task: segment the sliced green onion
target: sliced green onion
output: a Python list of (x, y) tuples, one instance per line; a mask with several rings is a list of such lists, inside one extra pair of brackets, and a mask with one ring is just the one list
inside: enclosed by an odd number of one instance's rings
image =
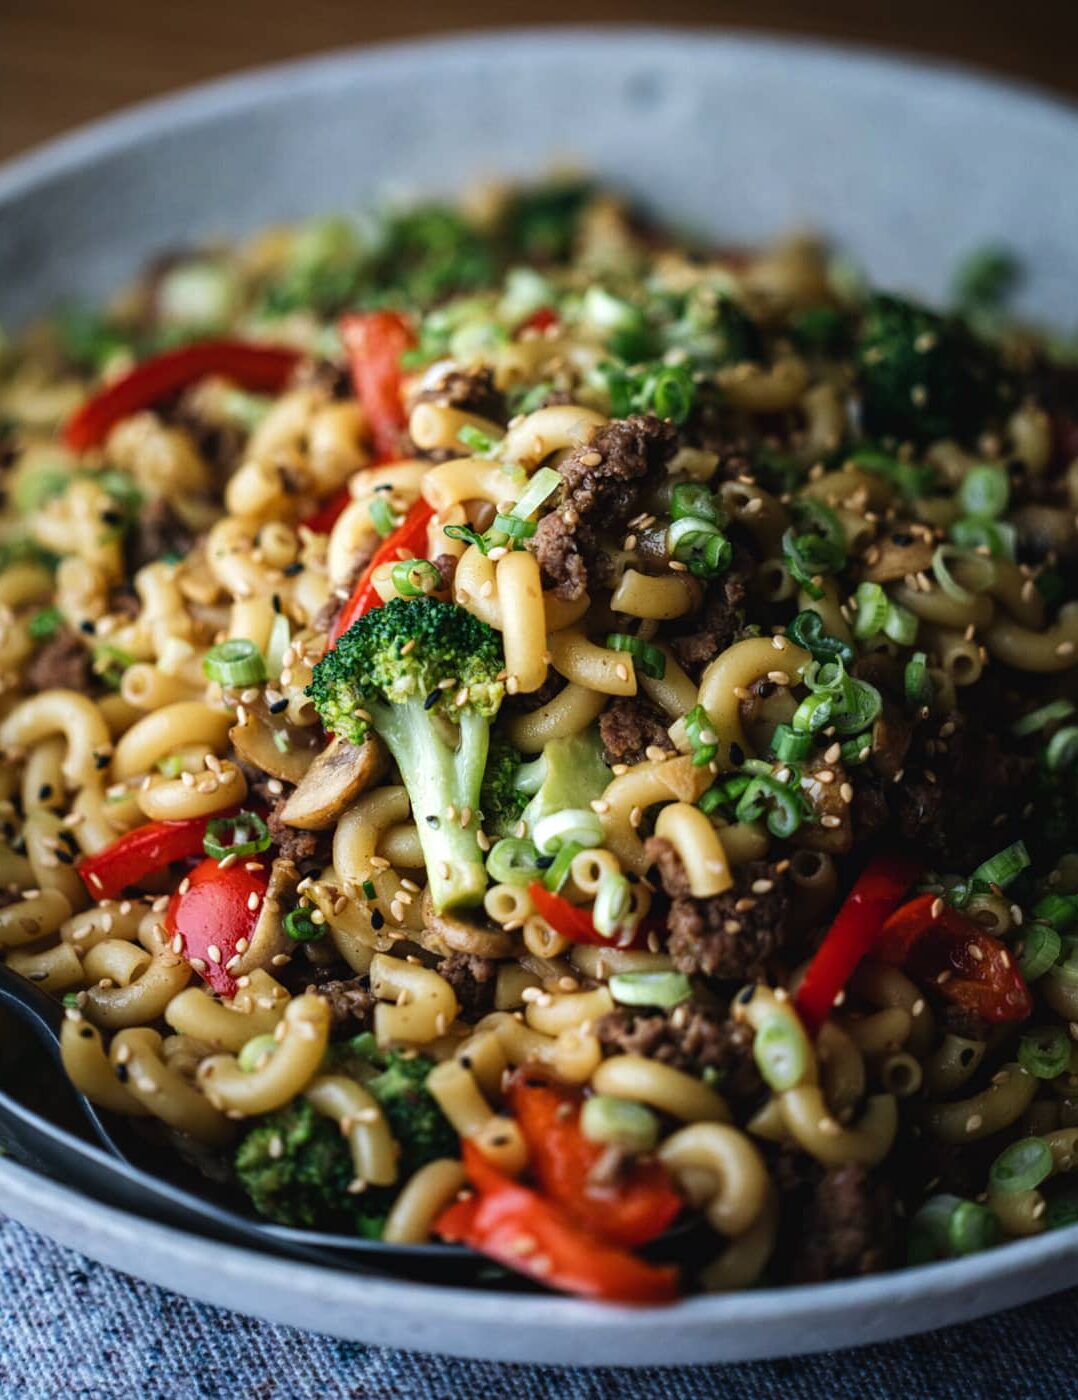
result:
[(93, 648), (93, 669), (109, 687), (119, 691), (125, 670), (134, 663), (135, 659), (131, 654), (123, 649), (108, 643), (96, 643)]
[(670, 366), (662, 369), (654, 376), (650, 386), (650, 397), (652, 410), (658, 417), (671, 420), (676, 424), (683, 424), (690, 414), (695, 396), (695, 387), (688, 371), (684, 366)]
[(811, 610), (806, 610), (797, 614), (786, 628), (786, 636), (811, 654), (815, 660), (820, 662), (839, 661), (851, 666), (855, 658), (854, 647), (841, 639), (825, 633), (823, 620), (819, 614)]
[(698, 704), (686, 714), (683, 721), (686, 735), (693, 750), (693, 766), (705, 766), (714, 760), (718, 751), (717, 739), (710, 719), (703, 706)]
[(377, 891), (374, 883), (370, 880), (366, 880), (362, 883), (361, 888), (365, 898), (369, 901), (376, 899), (377, 895)]
[(512, 540), (524, 540), (534, 535), (538, 527), (536, 522), (518, 518), (514, 515), (497, 514), (494, 520), (492, 530), (502, 534)]
[(630, 1152), (650, 1152), (657, 1143), (659, 1134), (659, 1120), (656, 1114), (642, 1104), (608, 1095), (596, 1094), (586, 1100), (581, 1111), (580, 1124), (582, 1133), (589, 1141), (606, 1144)]
[(781, 839), (791, 837), (801, 825), (805, 815), (805, 807), (799, 793), (791, 785), (785, 784), (772, 777), (758, 775), (752, 779), (738, 802), (735, 813), (738, 822), (756, 822), (767, 811), (766, 825), (771, 834)]
[(186, 761), (181, 754), (170, 754), (158, 760), (154, 767), (166, 777), (172, 779), (178, 778), (185, 769)]
[(891, 601), (883, 626), (883, 632), (889, 639), (903, 646), (913, 645), (917, 637), (919, 626), (919, 619), (912, 611), (897, 603)]
[(1004, 888), (1011, 882), (1025, 869), (1031, 865), (1031, 859), (1023, 841), (1018, 840), (981, 864), (972, 872), (971, 881), (981, 880), (990, 885), (997, 885)]
[(287, 913), (284, 919), (284, 928), (287, 936), (295, 941), (304, 943), (316, 941), (326, 933), (325, 923), (315, 923), (311, 909), (305, 906), (299, 906)]
[(804, 1077), (812, 1053), (804, 1033), (793, 1015), (778, 1014), (765, 1020), (756, 1033), (753, 1043), (753, 1057), (764, 1080), (774, 1091), (781, 1092), (794, 1088)]
[(1045, 1219), (1048, 1229), (1066, 1228), (1078, 1223), (1078, 1197), (1071, 1195), (1056, 1196), (1049, 1200)]
[(1058, 932), (1047, 923), (1031, 922), (1023, 929), (1022, 951), (1018, 961), (1019, 972), (1027, 982), (1035, 981), (1050, 970), (1057, 962), (1062, 951), (1062, 941)]
[(283, 658), (290, 645), (291, 635), (288, 617), (283, 612), (276, 612), (267, 642), (265, 661), (267, 677), (275, 679), (280, 676), (284, 663)]
[(1055, 1080), (1069, 1068), (1071, 1053), (1071, 1040), (1062, 1026), (1046, 1026), (1023, 1033), (1020, 1039), (1017, 1054), (1019, 1064), (1030, 1074), (1039, 1079)]
[(619, 873), (609, 873), (603, 877), (595, 897), (592, 912), (592, 921), (597, 932), (604, 938), (613, 938), (628, 916), (632, 905), (632, 888), (626, 876)]
[(939, 1194), (929, 1199), (917, 1212), (912, 1222), (916, 1228), (925, 1232), (939, 1256), (957, 1256), (978, 1252), (995, 1244), (1001, 1236), (1001, 1230), (997, 1217), (988, 1207), (948, 1194)]
[(542, 875), (544, 885), (547, 889), (555, 893), (559, 892), (568, 877), (572, 863), (578, 853), (586, 848), (575, 842), (569, 841), (562, 845), (554, 857), (552, 862)]
[(486, 868), (492, 882), (516, 885), (526, 885), (539, 878), (541, 871), (537, 863), (538, 851), (534, 842), (521, 838), (504, 838), (495, 843), (486, 858)]
[(818, 692), (809, 695), (800, 703), (791, 720), (792, 729), (808, 734), (819, 732), (831, 723), (835, 706), (833, 696), (825, 692)]
[(39, 611), (30, 618), (27, 629), (31, 638), (37, 641), (48, 640), (55, 636), (64, 623), (63, 615), (58, 607), (52, 606)]
[(485, 456), (493, 452), (499, 441), (473, 424), (465, 424), (457, 431), (457, 440), (475, 455)]
[(771, 747), (777, 759), (783, 762), (798, 762), (808, 757), (812, 750), (813, 744), (809, 733), (797, 732), (787, 724), (779, 724), (774, 731), (771, 740)]
[(1078, 726), (1064, 726), (1053, 735), (1045, 750), (1045, 761), (1050, 771), (1057, 772), (1073, 766), (1078, 759)]
[(672, 558), (687, 565), (690, 572), (696, 577), (713, 578), (726, 571), (730, 566), (733, 556), (732, 546), (716, 525), (702, 517), (686, 516), (673, 521), (667, 532), (667, 549)]
[(610, 977), (607, 985), (611, 995), (616, 1002), (626, 1005), (649, 1006), (669, 1009), (689, 999), (692, 994), (691, 984), (686, 974), (670, 971), (646, 971), (633, 973), (616, 974)]
[(925, 652), (915, 652), (906, 665), (904, 675), (904, 688), (907, 701), (912, 707), (919, 709), (923, 708), (931, 703), (933, 692), (932, 682), (927, 670), (927, 657)]
[(872, 732), (865, 732), (841, 743), (841, 754), (842, 762), (848, 766), (858, 764), (865, 761), (871, 754), (873, 742)]
[(597, 284), (590, 284), (584, 293), (580, 307), (582, 319), (590, 325), (602, 330), (629, 330), (638, 328), (643, 322), (643, 312), (631, 303), (614, 295), (605, 288)]
[(208, 679), (227, 687), (238, 688), (262, 683), (267, 676), (265, 661), (258, 647), (249, 639), (232, 639), (213, 646), (205, 655), (202, 664), (203, 672)]
[(1038, 1137), (1030, 1137), (1011, 1144), (994, 1160), (989, 1173), (989, 1183), (992, 1190), (1004, 1194), (1011, 1194), (1033, 1190), (1052, 1174), (1054, 1166), (1053, 1154), (1047, 1142)]
[(858, 587), (854, 596), (856, 607), (856, 615), (853, 629), (855, 637), (862, 639), (873, 637), (882, 630), (887, 619), (890, 608), (890, 601), (881, 585), (870, 582), (862, 582)]
[(401, 597), (412, 598), (424, 596), (440, 589), (443, 585), (442, 575), (434, 564), (424, 559), (401, 560), (391, 569), (391, 580), (396, 591)]
[(264, 1056), (272, 1056), (279, 1047), (279, 1043), (273, 1034), (263, 1034), (254, 1037), (246, 1042), (241, 1048), (237, 1056), (237, 1062), (241, 1070), (248, 1073), (257, 1071)]
[(291, 740), (287, 730), (281, 729), (274, 731), (272, 737), (275, 748), (282, 754), (287, 753), (291, 751)]
[(907, 499), (913, 499), (930, 494), (936, 485), (936, 470), (929, 465), (922, 465), (904, 462), (876, 449), (866, 448), (853, 452), (847, 460), (855, 465), (887, 480)]
[(869, 683), (853, 677), (847, 677), (844, 684), (844, 696), (842, 706), (836, 707), (833, 722), (838, 733), (846, 735), (863, 731), (872, 725), (882, 710), (882, 698), (878, 690)]
[(468, 525), (457, 524), (443, 526), (443, 533), (450, 538), (478, 548), (483, 555), (487, 554), (494, 543), (485, 534), (478, 532)]
[[(947, 544), (939, 544), (934, 552), (932, 560), (932, 570), (941, 589), (951, 598), (963, 605), (972, 605), (977, 594), (986, 591), (995, 581), (996, 570), (991, 560)], [(968, 572), (976, 574), (976, 582), (967, 587), (957, 582), (947, 562), (952, 559), (965, 565)]]
[(542, 467), (534, 473), (520, 497), (513, 506), (513, 515), (521, 519), (529, 518), (563, 483), (563, 478), (559, 472), (549, 467)]
[(1071, 895), (1062, 895), (1051, 893), (1044, 896), (1035, 903), (1031, 912), (1033, 918), (1049, 924), (1060, 933), (1065, 932), (1078, 920), (1078, 897)]
[(959, 502), (965, 515), (976, 518), (993, 519), (1006, 513), (1010, 495), (1010, 483), (1006, 472), (1002, 468), (984, 465), (971, 468), (962, 480), (957, 493)]
[(604, 838), (604, 830), (599, 815), (589, 809), (569, 809), (549, 814), (536, 823), (532, 834), (539, 851), (544, 854), (556, 854), (565, 843), (572, 842), (587, 848), (600, 846)]
[(1065, 699), (1057, 699), (1026, 714), (1012, 724), (1011, 729), (1013, 734), (1019, 737), (1026, 737), (1038, 732), (1054, 721), (1067, 718), (1075, 713), (1075, 706), (1072, 701)]
[(993, 557), (1015, 558), (1017, 539), (1017, 531), (1010, 522), (969, 518), (962, 518), (952, 523), (949, 530), (950, 537), (954, 544), (965, 550), (977, 550), (986, 546)]
[(376, 494), (369, 503), (368, 512), (372, 523), (381, 537), (386, 538), (399, 526), (400, 520), (393, 512), (385, 496)]
[(674, 487), (671, 499), (671, 517), (675, 522), (684, 518), (695, 518), (704, 520), (716, 526), (723, 524), (724, 514), (717, 498), (706, 485), (695, 482), (682, 482)]
[(705, 792), (698, 801), (697, 805), (705, 815), (711, 815), (723, 807), (734, 805), (751, 784), (752, 779), (748, 775), (736, 774), (731, 777), (721, 779)]
[(654, 679), (662, 679), (665, 674), (666, 658), (661, 650), (640, 638), (630, 634), (612, 633), (606, 637), (606, 646), (613, 650), (630, 654), (633, 658), (634, 666), (645, 675)]
[(208, 822), (203, 841), (203, 848), (206, 855), (219, 861), (228, 856), (244, 857), (258, 854), (268, 849), (271, 843), (271, 835), (265, 822), (258, 814), (242, 810), (233, 817), (215, 818)]

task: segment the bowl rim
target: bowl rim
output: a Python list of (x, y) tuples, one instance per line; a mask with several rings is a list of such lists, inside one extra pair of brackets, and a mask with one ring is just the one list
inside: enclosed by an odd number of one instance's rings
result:
[[(945, 1305), (996, 1280), (1000, 1273), (1032, 1275), (1033, 1289), (1023, 1301), (1031, 1302), (1061, 1286), (1046, 1275), (1053, 1264), (1074, 1260), (1077, 1227), (1069, 1227), (973, 1255), (860, 1278), (721, 1294), (692, 1295), (664, 1307), (636, 1309), (554, 1294), (533, 1294), (413, 1281), (295, 1262), (158, 1224), (97, 1201), (8, 1160), (0, 1159), (0, 1184), (5, 1214), (113, 1267), (215, 1305), (251, 1312), (291, 1326), (309, 1327), (289, 1318), (297, 1303), (326, 1302), (362, 1310), (370, 1324), (400, 1313), (412, 1297), (436, 1316), (437, 1325), (504, 1332), (519, 1323), (555, 1332), (576, 1328), (597, 1329), (605, 1342), (631, 1337), (635, 1352), (669, 1341), (672, 1333), (697, 1340), (720, 1324), (725, 1331), (746, 1325), (790, 1328), (808, 1340), (798, 1354), (835, 1347), (830, 1334), (814, 1346), (806, 1326), (851, 1307), (901, 1311), (899, 1294), (911, 1293), (922, 1303)], [(252, 1308), (222, 1299), (221, 1288), (256, 1275), (262, 1287), (287, 1300), (275, 1318), (273, 1308)], [(158, 1276), (152, 1263), (161, 1255), (206, 1282), (206, 1287), (177, 1286)], [(901, 1321), (850, 1343), (856, 1345), (904, 1333)], [(990, 1296), (972, 1310), (962, 1309), (964, 1321), (995, 1310), (1001, 1305)], [(574, 1364), (612, 1364), (606, 1352), (594, 1360), (582, 1355)], [(674, 1358), (647, 1364), (674, 1366), (684, 1363)], [(950, 1318), (945, 1312), (930, 1327), (944, 1325)], [(138, 1269), (129, 1269), (123, 1259), (138, 1260)], [(419, 1337), (415, 1349), (431, 1350)], [(466, 1348), (460, 1354), (481, 1354)]]
[[(1025, 1278), (1027, 1302), (1078, 1280), (1076, 1225), (975, 1255), (857, 1279), (686, 1298), (668, 1308), (640, 1310), (545, 1294), (525, 1294), (405, 1281), (288, 1261), (158, 1224), (94, 1200), (16, 1164), (0, 1158), (0, 1195), (5, 1214), (122, 1269), (135, 1262), (143, 1277), (170, 1286), (148, 1266), (141, 1250), (185, 1263), (191, 1279), (209, 1280), (202, 1292), (185, 1282), (182, 1290), (224, 1307), (245, 1307), (221, 1296), (220, 1281), (259, 1278), (285, 1299), (299, 1291), (313, 1302), (327, 1295), (390, 1320), (411, 1297), (438, 1312), (438, 1323), (474, 1332), (476, 1324), (500, 1331), (514, 1322), (551, 1329), (593, 1330), (609, 1343), (633, 1337), (637, 1354), (670, 1339), (671, 1326), (700, 1340), (721, 1324), (724, 1332), (746, 1325), (794, 1328), (801, 1352), (839, 1345), (830, 1333), (814, 1348), (811, 1326), (854, 1305), (894, 1314), (894, 1322), (878, 1321), (871, 1336), (857, 1335), (847, 1346), (980, 1315), (1014, 1302), (976, 1294), (1008, 1275)], [(916, 74), (969, 97), (1008, 102), (1014, 112), (1078, 126), (1078, 101), (1030, 83), (995, 75), (952, 61), (857, 44), (734, 29), (608, 24), (494, 28), (336, 49), (204, 81), (92, 121), (0, 162), (0, 206), (13, 204), (38, 187), (164, 134), (181, 132), (307, 93), (351, 85), (372, 72), (401, 75), (414, 68), (475, 62), (476, 54), (524, 41), (532, 52), (554, 51), (567, 42), (608, 52), (610, 44), (680, 61), (706, 61), (708, 51), (795, 62), (823, 81), (833, 76), (869, 83)], [(909, 1324), (900, 1302), (908, 1294), (939, 1309), (933, 1321)], [(443, 1339), (434, 1347), (419, 1336), (399, 1345), (448, 1351)], [(611, 1364), (608, 1353), (579, 1357), (574, 1364)], [(655, 1358), (653, 1349), (649, 1365), (682, 1364)], [(491, 1356), (491, 1347), (460, 1353)], [(1057, 1273), (1069, 1261), (1074, 1279)], [(289, 1322), (284, 1303), (275, 1320)], [(501, 1349), (502, 1359), (515, 1359), (513, 1350)], [(955, 1299), (970, 1295), (956, 1311)]]
[(567, 23), (561, 24), (488, 27), (329, 49), (298, 58), (262, 64), (187, 85), (165, 95), (134, 102), (47, 139), (0, 162), (0, 202), (17, 198), (38, 184), (62, 175), (95, 159), (144, 142), (150, 137), (204, 123), (275, 101), (286, 86), (291, 94), (319, 91), (350, 80), (358, 68), (405, 69), (435, 60), (443, 63), (472, 62), (478, 52), (524, 42), (531, 53), (560, 46), (568, 39), (576, 46), (606, 51), (612, 42), (655, 54), (677, 47), (681, 61), (703, 60), (707, 46), (777, 59), (787, 57), (819, 70), (857, 70), (870, 82), (875, 75), (896, 78), (912, 69), (971, 94), (1000, 97), (1051, 118), (1078, 121), (1078, 100), (1029, 80), (997, 74), (960, 61), (867, 43), (828, 40), (788, 33), (774, 34), (742, 27)]

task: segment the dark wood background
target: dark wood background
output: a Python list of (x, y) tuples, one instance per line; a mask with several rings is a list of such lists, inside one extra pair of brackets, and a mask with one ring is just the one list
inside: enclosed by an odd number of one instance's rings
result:
[(1078, 97), (1078, 0), (1027, 0), (1022, 4), (992, 0), (712, 0), (552, 0), (544, 5), (496, 0), (423, 0), (377, 5), (368, 0), (0, 0), (0, 157), (19, 151), (74, 125), (143, 98), (236, 69), (333, 47), (434, 32), (517, 23), (621, 21), (738, 27), (859, 41), (925, 53), (1005, 72)]

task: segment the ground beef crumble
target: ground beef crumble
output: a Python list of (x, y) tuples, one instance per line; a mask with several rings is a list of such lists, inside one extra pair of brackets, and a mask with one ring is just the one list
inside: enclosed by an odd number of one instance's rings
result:
[(743, 608), (747, 596), (750, 562), (747, 555), (740, 552), (727, 572), (710, 585), (700, 609), (690, 614), (680, 625), (676, 624), (669, 630), (670, 645), (683, 668), (697, 680), (704, 668), (735, 641), (743, 624)]
[(571, 601), (580, 597), (593, 581), (601, 581), (609, 567), (609, 558), (600, 545), (600, 531), (621, 529), (638, 509), (646, 483), (655, 477), (676, 450), (676, 432), (671, 424), (651, 415), (637, 415), (610, 423), (558, 465), (564, 482), (564, 495), (557, 508), (545, 515), (528, 545), (539, 561), (546, 586), (554, 589), (558, 596)]
[(323, 866), (329, 863), (331, 856), (333, 831), (310, 831), (298, 829), (285, 824), (280, 818), (287, 801), (287, 794), (273, 797), (273, 804), (266, 818), (268, 828), (279, 856), (292, 860), (298, 867)]
[(816, 1186), (803, 1214), (801, 1243), (793, 1262), (794, 1277), (800, 1282), (817, 1282), (878, 1272), (888, 1266), (895, 1238), (894, 1198), (890, 1185), (860, 1164), (849, 1163), (826, 1170)]
[(599, 718), (599, 729), (604, 748), (604, 758), (608, 765), (621, 764), (634, 765), (646, 761), (648, 747), (658, 748), (666, 752), (674, 752), (674, 745), (669, 736), (667, 722), (661, 711), (646, 701), (634, 698), (617, 698), (610, 703)]
[(720, 895), (700, 900), (690, 895), (687, 876), (673, 847), (661, 837), (650, 837), (645, 845), (648, 855), (659, 868), (665, 893), (672, 899), (667, 919), (669, 935), (668, 951), (677, 969), (689, 975), (700, 974), (723, 981), (752, 981), (763, 975), (770, 961), (788, 945), (790, 935), (788, 925), (789, 904), (786, 874), (767, 861), (751, 861), (738, 871), (734, 887)]
[(597, 1020), (594, 1031), (601, 1044), (614, 1053), (639, 1055), (695, 1075), (711, 1070), (717, 1088), (738, 1112), (752, 1112), (765, 1095), (765, 1086), (752, 1056), (753, 1032), (746, 1024), (735, 1022), (712, 1009), (687, 1002), (667, 1012), (618, 1009)]
[(460, 1006), (460, 1016), (464, 1021), (473, 1024), (494, 1010), (494, 1001), (498, 964), (495, 960), (465, 953), (453, 953), (439, 964), (437, 971), (453, 988)]
[(61, 628), (54, 637), (44, 643), (29, 662), (26, 673), (26, 689), (31, 693), (57, 688), (76, 691), (82, 694), (90, 694), (93, 687), (92, 658), (82, 638), (71, 629)]
[(362, 978), (355, 977), (347, 979), (332, 979), (320, 984), (311, 984), (305, 989), (309, 993), (316, 994), (326, 1000), (329, 1006), (333, 1030), (346, 1029), (353, 1033), (370, 1029), (373, 1022), (374, 997)]

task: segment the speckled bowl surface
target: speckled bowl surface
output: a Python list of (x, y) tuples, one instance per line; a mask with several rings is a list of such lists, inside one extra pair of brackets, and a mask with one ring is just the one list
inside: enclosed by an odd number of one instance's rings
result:
[[(202, 236), (246, 232), (268, 222), (361, 205), (386, 192), (448, 192), (479, 177), (533, 175), (555, 161), (573, 160), (642, 197), (665, 216), (740, 242), (796, 225), (821, 228), (864, 264), (874, 281), (939, 297), (959, 254), (990, 239), (1011, 244), (1031, 269), (1022, 309), (1073, 330), (1078, 313), (1078, 112), (1042, 95), (963, 73), (850, 50), (732, 36), (618, 29), (514, 31), (341, 53), (227, 80), (111, 118), (0, 168), (0, 322), (12, 325), (55, 303), (110, 292), (149, 255)], [(964, 1260), (857, 1281), (687, 1300), (665, 1311), (600, 1308), (572, 1299), (407, 1283), (280, 1261), (139, 1220), (0, 1160), (0, 1203), (7, 1214), (105, 1263), (212, 1303), (357, 1340), (492, 1359), (573, 1364), (678, 1364), (786, 1355), (865, 1343), (958, 1322), (1078, 1283), (1078, 1226)]]

